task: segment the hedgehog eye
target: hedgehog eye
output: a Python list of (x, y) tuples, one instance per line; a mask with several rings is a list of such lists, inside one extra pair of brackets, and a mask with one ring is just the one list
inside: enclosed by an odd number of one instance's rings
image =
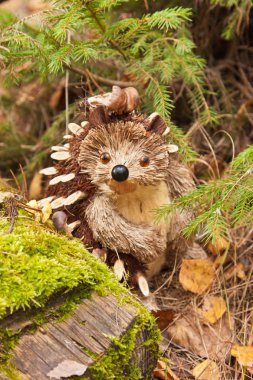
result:
[(143, 167), (147, 167), (149, 165), (150, 161), (150, 160), (148, 156), (144, 156), (144, 157), (140, 159), (140, 165)]
[(110, 161), (111, 157), (109, 153), (105, 152), (106, 153), (102, 153), (100, 157), (100, 161), (104, 164), (106, 164)]

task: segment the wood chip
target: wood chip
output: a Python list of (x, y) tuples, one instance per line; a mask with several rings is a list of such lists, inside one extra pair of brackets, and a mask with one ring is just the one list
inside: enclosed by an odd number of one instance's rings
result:
[(57, 170), (55, 167), (48, 167), (46, 168), (45, 168), (41, 170), (40, 171), (39, 173), (46, 175), (53, 175), (57, 174), (58, 171)]
[(171, 128), (167, 127), (166, 128), (162, 135), (163, 136), (165, 137), (166, 136), (170, 133), (170, 129)]
[(75, 174), (74, 173), (70, 173), (65, 175), (64, 175), (62, 179), (60, 180), (63, 182), (67, 182), (75, 178)]
[(75, 135), (80, 135), (82, 132), (83, 131), (82, 126), (81, 128), (78, 124), (74, 123), (69, 123), (68, 126), (68, 128), (70, 131), (71, 132)]
[(176, 153), (179, 149), (177, 145), (173, 144), (168, 144), (167, 147), (169, 153)]
[(124, 264), (122, 260), (118, 259), (114, 264), (113, 270), (119, 281), (122, 280), (123, 276), (124, 276), (125, 270)]
[(137, 279), (138, 285), (141, 292), (145, 297), (148, 297), (150, 292), (148, 283), (146, 279), (143, 275), (139, 275)]
[(69, 134), (67, 134), (62, 137), (67, 140), (74, 138), (73, 137), (73, 136)]
[(59, 152), (55, 152), (51, 154), (51, 158), (55, 160), (61, 161), (62, 160), (66, 160), (70, 158), (70, 153), (67, 151), (61, 151)]
[(75, 174), (73, 173), (68, 173), (70, 174), (66, 174), (55, 177), (49, 181), (49, 185), (53, 185), (57, 184), (61, 182), (67, 182), (75, 178)]
[(52, 209), (56, 209), (61, 207), (65, 205), (64, 204), (65, 198), (64, 197), (60, 197), (56, 199), (51, 203), (51, 205)]
[(76, 192), (68, 196), (65, 200), (64, 204), (65, 206), (70, 205), (76, 202), (77, 201), (78, 201), (85, 198), (86, 196), (87, 198), (87, 194), (81, 191), (76, 191)]
[(55, 177), (49, 181), (49, 185), (55, 185), (61, 182), (63, 177), (64, 177), (64, 175), (60, 175), (60, 176)]
[(87, 126), (89, 124), (88, 121), (83, 121), (82, 120), (81, 125), (83, 128)]
[(68, 232), (71, 233), (81, 224), (81, 221), (79, 220), (76, 221), (71, 223), (66, 226), (68, 227), (66, 227)]
[(63, 146), (52, 146), (51, 149), (53, 151), (57, 151), (55, 152), (62, 151), (66, 151), (69, 149)]
[(148, 117), (147, 120), (150, 124), (156, 117), (160, 116), (157, 112), (155, 112), (151, 113)]
[(50, 204), (53, 200), (54, 198), (55, 200), (55, 196), (51, 196), (40, 200), (37, 202), (39, 207), (41, 208), (45, 206), (49, 201)]

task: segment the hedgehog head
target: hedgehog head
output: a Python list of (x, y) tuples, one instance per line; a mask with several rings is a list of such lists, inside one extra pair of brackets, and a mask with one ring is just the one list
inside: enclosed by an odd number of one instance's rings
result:
[(88, 175), (92, 183), (94, 184), (103, 192), (120, 194), (135, 191), (138, 186), (155, 185), (157, 182), (165, 180), (169, 163), (169, 156), (168, 147), (163, 136), (166, 126), (163, 120), (156, 114), (147, 119), (140, 119), (131, 117), (126, 120), (118, 118), (112, 121), (112, 119), (106, 120), (104, 110), (97, 108), (90, 120), (92, 127), (87, 135), (81, 143), (78, 160), (82, 172)]

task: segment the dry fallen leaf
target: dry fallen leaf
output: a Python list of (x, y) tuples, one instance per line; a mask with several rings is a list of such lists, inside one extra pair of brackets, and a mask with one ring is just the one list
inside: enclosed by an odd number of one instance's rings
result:
[(215, 242), (209, 242), (207, 246), (208, 250), (214, 255), (218, 255), (223, 252), (228, 250), (230, 245), (230, 243), (224, 238), (220, 236)]
[(157, 365), (153, 372), (153, 375), (157, 378), (163, 380), (180, 380), (168, 366), (164, 361), (160, 360), (158, 360)]
[(214, 265), (210, 260), (206, 259), (198, 259), (194, 260), (183, 260), (179, 276), (179, 280), (184, 289), (192, 292), (198, 294), (202, 294), (205, 290), (209, 288), (213, 282), (215, 273), (215, 269)]
[(192, 371), (192, 373), (195, 378), (195, 379), (202, 380), (220, 380), (220, 374), (219, 369), (216, 363), (215, 362), (210, 360), (211, 359), (207, 359), (197, 365)]
[(175, 317), (175, 313), (173, 310), (169, 309), (165, 310), (163, 310), (153, 311), (152, 313), (156, 318), (156, 322), (158, 326), (161, 331), (165, 330), (173, 320)]
[(223, 362), (229, 357), (232, 343), (230, 343), (233, 339), (233, 322), (232, 318), (229, 319), (227, 314), (223, 315), (216, 323), (211, 326), (202, 323), (197, 313), (192, 309), (187, 310), (186, 316), (178, 319), (167, 330), (169, 337), (177, 344), (188, 349), (194, 353), (203, 357), (207, 357), (211, 359), (217, 359)]
[(235, 357), (240, 365), (244, 366), (249, 368), (249, 370), (253, 370), (253, 346), (246, 346), (234, 345), (231, 350), (231, 355)]
[(45, 223), (50, 217), (52, 213), (52, 208), (50, 203), (48, 202), (46, 202), (46, 203), (42, 209), (42, 223)]
[(204, 303), (202, 308), (201, 309), (197, 309), (198, 313), (204, 320), (205, 321), (211, 324), (213, 324), (217, 322), (222, 316), (225, 313), (226, 309), (226, 304), (223, 298), (222, 297), (212, 296), (208, 296), (204, 299)]
[(72, 360), (65, 360), (60, 363), (52, 370), (47, 374), (48, 377), (56, 379), (67, 378), (73, 376), (80, 376), (84, 374), (87, 368), (87, 366), (85, 365)]
[(228, 255), (226, 251), (225, 253), (221, 255), (217, 255), (216, 260), (215, 258), (214, 264), (216, 268), (224, 265), (226, 262)]
[(32, 199), (38, 199), (41, 197), (42, 193), (42, 174), (38, 172), (34, 175), (29, 187), (29, 198)]
[(246, 275), (244, 271), (244, 267), (242, 262), (238, 263), (227, 270), (225, 271), (224, 276), (225, 280), (227, 281), (236, 276), (240, 279), (242, 280), (246, 280)]
[(41, 218), (39, 205), (38, 204), (36, 200), (32, 200), (27, 203), (27, 204), (30, 208), (27, 210), (31, 213), (34, 214), (35, 219), (38, 223), (39, 222)]
[(26, 204), (30, 207), (29, 208), (28, 211), (33, 214), (34, 214), (35, 218), (36, 221), (39, 222), (45, 223), (50, 217), (52, 213), (52, 207), (50, 203), (51, 202), (46, 202), (42, 209), (39, 206), (39, 205), (36, 200), (31, 200), (31, 201)]

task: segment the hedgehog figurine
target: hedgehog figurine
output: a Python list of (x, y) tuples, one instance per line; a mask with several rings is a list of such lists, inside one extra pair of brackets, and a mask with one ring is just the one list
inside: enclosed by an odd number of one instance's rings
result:
[(70, 123), (68, 127), (70, 133), (63, 137), (68, 142), (52, 148), (51, 158), (55, 161), (55, 166), (41, 170), (41, 173), (48, 176), (46, 198), (40, 201), (41, 206), (45, 201), (50, 201), (54, 212), (52, 217), (55, 227), (81, 239), (86, 246), (95, 254), (104, 255), (109, 266), (113, 267), (120, 280), (127, 272), (130, 285), (139, 287), (144, 296), (148, 296), (149, 292), (148, 280), (164, 267), (172, 254), (183, 254), (191, 243), (179, 233), (192, 217), (189, 211), (177, 211), (161, 224), (155, 224), (154, 210), (165, 204), (169, 204), (174, 198), (186, 193), (194, 187), (194, 182), (188, 169), (178, 162), (177, 155), (178, 146), (165, 143), (169, 129), (163, 119), (156, 112), (147, 117), (142, 114), (136, 114), (134, 110), (138, 104), (139, 98), (136, 89), (130, 87), (124, 89), (114, 86), (111, 93), (92, 97), (87, 100), (88, 120), (81, 120), (80, 124)]

